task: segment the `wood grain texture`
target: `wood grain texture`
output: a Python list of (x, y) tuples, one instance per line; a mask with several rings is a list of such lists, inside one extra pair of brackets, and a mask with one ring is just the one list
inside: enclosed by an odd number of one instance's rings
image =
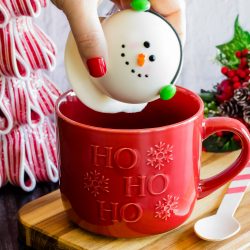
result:
[[(56, 191), (24, 206), (19, 212), (19, 222), (20, 234), (27, 245), (36, 249), (69, 249), (104, 250), (113, 249), (117, 250), (124, 249), (135, 250), (144, 249), (148, 250), (173, 249), (193, 249), (204, 249), (208, 250), (221, 249), (233, 250), (245, 246), (244, 250), (250, 249), (250, 245), (246, 246), (250, 241), (250, 192), (248, 191), (244, 198), (242, 203), (236, 214), (236, 218), (240, 221), (242, 228), (239, 234), (229, 240), (221, 242), (207, 242), (200, 239), (196, 236), (193, 230), (194, 222), (199, 218), (209, 214), (217, 208), (227, 188), (227, 184), (209, 196), (197, 202), (192, 215), (186, 223), (177, 229), (167, 233), (142, 238), (132, 239), (117, 239), (99, 236), (87, 232), (72, 224), (68, 219), (62, 204), (59, 190)], [(220, 154), (204, 153), (202, 159), (203, 165), (201, 173), (202, 177), (209, 177), (223, 170), (238, 156), (239, 152), (224, 154)]]

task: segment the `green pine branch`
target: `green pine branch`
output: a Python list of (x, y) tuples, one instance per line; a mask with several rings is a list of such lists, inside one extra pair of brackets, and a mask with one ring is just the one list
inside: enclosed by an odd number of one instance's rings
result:
[(243, 29), (240, 25), (239, 20), (239, 16), (237, 16), (234, 26), (234, 36), (232, 40), (227, 43), (216, 46), (216, 47), (219, 51), (219, 53), (216, 58), (221, 64), (232, 69), (233, 69), (237, 68), (239, 64), (239, 60), (236, 56), (235, 53), (244, 49), (250, 49), (250, 33), (247, 31), (243, 30)]

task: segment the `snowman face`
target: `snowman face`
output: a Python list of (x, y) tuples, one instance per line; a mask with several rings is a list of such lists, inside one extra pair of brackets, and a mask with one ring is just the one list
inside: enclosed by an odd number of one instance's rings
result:
[(108, 95), (113, 98), (122, 102), (131, 103), (146, 103), (158, 98), (160, 90), (166, 85), (170, 84), (176, 76), (180, 68), (182, 56), (181, 53), (181, 44), (175, 32), (167, 22), (158, 16), (149, 12), (137, 12), (130, 10), (125, 10), (109, 18), (103, 25), (103, 27), (108, 47), (108, 63), (107, 74), (102, 78), (95, 80), (95, 84)]
[[(140, 46), (144, 49), (141, 49), (141, 51), (146, 51), (143, 53), (138, 53), (134, 55), (133, 56), (128, 56), (129, 53), (130, 52), (126, 51), (126, 45), (124, 44), (121, 45), (122, 50), (121, 57), (124, 58), (125, 65), (130, 66), (129, 68), (130, 72), (140, 78), (149, 78), (150, 76), (146, 69), (151, 67), (151, 72), (153, 67), (151, 64), (148, 68), (147, 64), (154, 63), (156, 60), (156, 56), (153, 54), (151, 54), (150, 47), (151, 47), (151, 43), (148, 41), (146, 41)], [(130, 59), (126, 60), (126, 56), (131, 58), (132, 57), (132, 62), (129, 61), (129, 60)], [(140, 51), (140, 47), (139, 43), (137, 47)]]

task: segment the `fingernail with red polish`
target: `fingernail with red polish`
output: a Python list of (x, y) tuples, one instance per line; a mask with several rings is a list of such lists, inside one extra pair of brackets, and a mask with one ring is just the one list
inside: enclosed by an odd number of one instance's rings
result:
[(105, 61), (103, 57), (95, 57), (97, 58), (92, 58), (87, 60), (87, 64), (89, 71), (90, 75), (93, 77), (98, 78), (104, 76), (106, 74), (107, 70)]

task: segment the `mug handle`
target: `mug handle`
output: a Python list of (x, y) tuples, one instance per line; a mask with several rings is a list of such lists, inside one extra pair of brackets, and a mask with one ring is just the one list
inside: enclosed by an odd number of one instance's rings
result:
[(204, 140), (211, 135), (217, 132), (223, 131), (227, 131), (232, 132), (237, 135), (241, 139), (242, 149), (241, 153), (234, 163), (233, 163), (226, 169), (220, 173), (212, 177), (205, 179), (200, 179), (198, 187), (198, 199), (202, 199), (226, 183), (233, 179), (236, 175), (240, 173), (248, 163), (250, 159), (250, 135), (248, 130), (242, 123), (235, 119), (224, 117), (216, 117), (212, 118), (204, 119), (202, 125), (203, 132), (202, 135), (202, 139)]

